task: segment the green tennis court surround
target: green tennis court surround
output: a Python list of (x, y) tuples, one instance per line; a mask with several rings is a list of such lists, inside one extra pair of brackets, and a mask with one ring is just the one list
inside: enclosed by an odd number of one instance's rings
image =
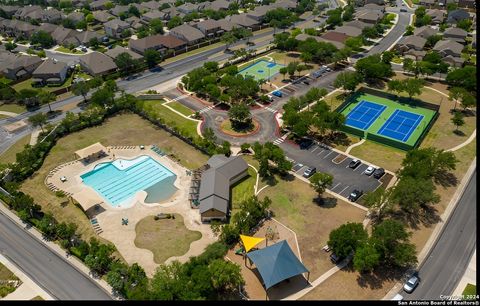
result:
[(410, 100), (406, 98), (402, 98), (382, 92), (363, 88), (355, 93), (344, 103), (336, 110), (345, 116), (346, 120), (343, 130), (344, 132), (383, 144), (405, 150), (409, 150), (417, 147), (436, 118), (439, 107), (435, 105), (429, 104), (416, 100)]

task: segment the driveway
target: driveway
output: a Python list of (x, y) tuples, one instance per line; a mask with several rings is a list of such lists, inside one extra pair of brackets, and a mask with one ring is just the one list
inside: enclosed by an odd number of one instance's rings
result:
[(355, 189), (361, 190), (365, 193), (374, 190), (382, 184), (372, 176), (365, 175), (364, 172), (368, 166), (363, 163), (354, 169), (348, 168), (348, 165), (353, 158), (348, 157), (339, 164), (334, 163), (332, 160), (340, 154), (326, 146), (314, 143), (307, 149), (302, 149), (296, 144), (287, 141), (277, 145), (285, 151), (286, 156), (291, 159), (294, 166), (292, 170), (301, 176), (307, 167), (316, 167), (318, 172), (325, 172), (333, 175), (334, 179), (332, 187), (328, 190), (347, 198), (351, 192)]

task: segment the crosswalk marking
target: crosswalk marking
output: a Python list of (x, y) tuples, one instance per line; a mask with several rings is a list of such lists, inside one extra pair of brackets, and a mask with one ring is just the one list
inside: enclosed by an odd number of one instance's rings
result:
[(189, 95), (183, 95), (179, 96), (173, 99), (172, 101), (177, 101), (182, 99), (188, 96)]
[(263, 108), (273, 113), (277, 112), (276, 111), (275, 109), (269, 107), (265, 107)]
[(205, 113), (209, 111), (215, 107), (216, 106), (212, 105), (207, 107), (206, 107), (200, 110), (199, 112), (200, 114)]

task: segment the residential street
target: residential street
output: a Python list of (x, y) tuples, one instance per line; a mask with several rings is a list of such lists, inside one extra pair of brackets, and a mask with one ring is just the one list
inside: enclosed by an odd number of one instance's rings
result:
[(419, 271), (419, 275), (421, 282), (412, 294), (408, 294), (402, 290), (399, 294), (402, 294), (406, 300), (436, 300), (441, 299), (441, 296), (447, 296), (452, 294), (463, 275), (476, 248), (476, 203), (476, 169), (465, 190), (453, 212), (445, 225), (438, 239), (425, 260)]
[(9, 218), (0, 212), (0, 252), (17, 266), (21, 267), (22, 271), (43, 288), (53, 297), (60, 300), (110, 300), (111, 296), (107, 293), (86, 275), (76, 269), (25, 230), (21, 228)]

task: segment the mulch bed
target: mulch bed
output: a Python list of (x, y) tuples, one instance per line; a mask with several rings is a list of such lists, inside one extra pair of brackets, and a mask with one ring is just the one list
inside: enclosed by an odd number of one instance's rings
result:
[(331, 161), (337, 164), (339, 164), (344, 161), (347, 157), (347, 156), (343, 154), (339, 154)]

